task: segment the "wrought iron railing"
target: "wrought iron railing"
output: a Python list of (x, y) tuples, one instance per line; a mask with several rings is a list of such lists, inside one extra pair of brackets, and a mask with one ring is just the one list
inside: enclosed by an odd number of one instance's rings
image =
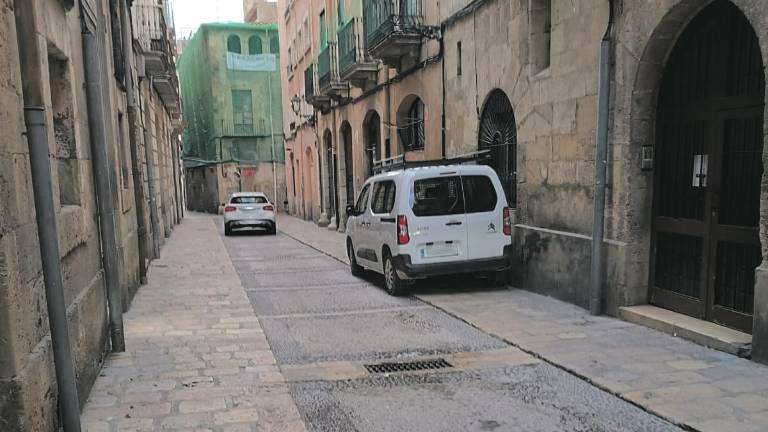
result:
[(373, 47), (391, 35), (398, 33), (418, 33), (423, 25), (422, 0), (364, 0), (363, 6), (367, 47)]
[(314, 67), (311, 63), (305, 70), (304, 74), (305, 96), (306, 98), (310, 98), (315, 95), (314, 78)]
[(215, 127), (215, 136), (220, 137), (259, 137), (270, 136), (269, 124), (265, 118), (253, 118), (253, 113), (248, 114), (236, 124), (233, 120), (220, 120)]
[(364, 23), (362, 17), (355, 17), (339, 30), (338, 35), (339, 70), (341, 74), (346, 73), (355, 63), (362, 63), (366, 60), (365, 41)]
[(331, 80), (331, 44), (329, 41), (326, 46), (320, 53), (318, 57), (317, 63), (318, 69), (318, 78), (319, 88), (322, 89), (326, 87), (330, 84)]

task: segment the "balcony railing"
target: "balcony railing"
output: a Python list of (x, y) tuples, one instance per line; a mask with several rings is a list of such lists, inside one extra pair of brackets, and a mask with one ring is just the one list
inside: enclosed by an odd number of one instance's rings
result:
[(133, 33), (145, 52), (158, 52), (169, 53), (167, 42), (167, 28), (165, 18), (165, 12), (162, 6), (157, 5), (135, 4), (133, 7)]
[(372, 47), (379, 44), (393, 34), (419, 34), (423, 25), (422, 0), (364, 0), (363, 10), (364, 14), (367, 46)]
[(308, 101), (315, 95), (314, 76), (314, 67), (311, 63), (307, 68), (304, 73), (305, 96)]
[(338, 39), (339, 73), (341, 78), (355, 82), (362, 87), (360, 81), (373, 80), (377, 71), (377, 67), (376, 63), (367, 53), (366, 49), (364, 21), (362, 17), (354, 17), (338, 31)]
[(263, 137), (270, 136), (269, 125), (266, 119), (253, 119), (253, 113), (250, 113), (250, 117), (244, 116), (240, 123), (236, 123), (232, 120), (220, 120), (215, 127), (215, 136), (220, 137)]
[(317, 63), (318, 67), (318, 80), (320, 89), (326, 88), (330, 85), (331, 79), (331, 43), (329, 42), (327, 46), (320, 52)]

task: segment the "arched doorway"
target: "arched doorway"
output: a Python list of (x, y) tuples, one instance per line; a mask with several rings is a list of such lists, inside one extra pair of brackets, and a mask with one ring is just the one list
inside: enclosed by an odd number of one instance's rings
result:
[(329, 193), (328, 198), (327, 209), (328, 217), (332, 218), (338, 215), (338, 207), (337, 190), (335, 154), (333, 147), (333, 141), (332, 132), (328, 129), (326, 129), (323, 138), (326, 162), (326, 170), (328, 189)]
[(489, 150), (487, 164), (495, 170), (503, 185), (510, 207), (516, 208), (517, 177), (516, 164), (516, 154), (517, 142), (515, 118), (512, 106), (506, 94), (501, 89), (495, 89), (488, 96), (484, 105), (480, 120), (478, 136), (478, 150)]
[(381, 158), (380, 151), (381, 132), (380, 117), (376, 111), (370, 111), (364, 124), (365, 138), (364, 137), (366, 158), (365, 156), (367, 177), (374, 175), (374, 165), (377, 160)]
[(354, 170), (353, 157), (352, 130), (350, 124), (346, 121), (342, 124), (341, 131), (341, 135), (344, 148), (345, 179), (346, 197), (345, 205), (353, 205), (355, 200), (354, 191)]
[(765, 81), (757, 36), (745, 16), (729, 1), (717, 0), (697, 14), (678, 39), (664, 69), (658, 99), (656, 129), (656, 161), (652, 259), (652, 301), (663, 307), (742, 330), (751, 332), (754, 295), (755, 269), (762, 260), (759, 238), (760, 189), (762, 174), (764, 93)]

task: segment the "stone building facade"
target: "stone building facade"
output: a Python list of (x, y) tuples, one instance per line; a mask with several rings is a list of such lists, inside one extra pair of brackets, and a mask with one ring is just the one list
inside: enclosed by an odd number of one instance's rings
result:
[(278, 22), (277, 17), (277, 5), (275, 1), (261, 0), (243, 0), (244, 22), (252, 24), (275, 24)]
[[(101, 251), (105, 247), (104, 218), (97, 205), (96, 183), (108, 181), (94, 176), (93, 148), (107, 148), (111, 189), (108, 199), (113, 203), (119, 287), (123, 309), (127, 309), (146, 272), (149, 261), (157, 256), (151, 245), (162, 242), (182, 216), (178, 134), (181, 128), (178, 95), (172, 84), (162, 90), (147, 72), (142, 42), (134, 30), (133, 61), (128, 63), (122, 49), (124, 29), (133, 27), (145, 35), (145, 22), (136, 22), (143, 4), (151, 8), (152, 16), (163, 26), (154, 38), (167, 44), (167, 52), (157, 54), (167, 67), (162, 74), (173, 74), (171, 26), (165, 24), (166, 10), (153, 1), (80, 0), (1, 0), (0, 5), (0, 77), (0, 126), (4, 133), (0, 139), (0, 430), (27, 431), (57, 430), (58, 417), (57, 406), (58, 396), (36, 218), (28, 137), (24, 119), (26, 80), (38, 70), (44, 84), (41, 90), (44, 105), (61, 266), (71, 348), (80, 400), (84, 401), (110, 347), (106, 276)], [(105, 143), (92, 142), (86, 90), (86, 61), (82, 36), (89, 31), (104, 36), (99, 38), (102, 77)], [(23, 67), (19, 48), (20, 35), (34, 35), (40, 54)], [(128, 103), (126, 90), (130, 86), (138, 96), (135, 105)], [(27, 27), (29, 15), (33, 11), (35, 28)], [(146, 148), (145, 129), (153, 139)], [(149, 218), (156, 213), (158, 218), (154, 228)], [(121, 8), (131, 8), (121, 15)]]
[[(573, 2), (562, 0), (457, 0), (436, 2), (373, 0), (285, 1), (277, 2), (283, 49), (291, 54), (283, 57), (286, 148), (289, 207), (294, 213), (319, 222), (336, 221), (331, 228), (344, 230), (344, 206), (353, 200), (375, 164), (399, 155), (409, 161), (449, 158), (483, 151), (503, 181), (515, 217), (513, 285), (589, 307), (591, 292), (590, 275), (595, 198), (599, 97), (608, 91), (606, 196), (600, 305), (603, 312), (618, 316), (624, 306), (650, 304), (753, 334), (753, 359), (768, 361), (768, 279), (761, 263), (768, 250), (765, 184), (768, 176), (763, 170), (766, 27), (768, 2), (741, 0), (606, 0)], [(603, 39), (608, 44), (610, 69), (601, 89), (600, 55)]]
[(226, 24), (203, 24), (193, 37), (179, 59), (179, 73), (187, 127), (184, 134), (184, 156), (187, 173), (188, 204), (190, 209), (215, 213), (233, 192), (246, 191), (264, 192), (281, 209), (285, 200), (284, 140), (281, 132), (282, 118), (282, 103), (279, 72), (279, 44), (276, 24)]

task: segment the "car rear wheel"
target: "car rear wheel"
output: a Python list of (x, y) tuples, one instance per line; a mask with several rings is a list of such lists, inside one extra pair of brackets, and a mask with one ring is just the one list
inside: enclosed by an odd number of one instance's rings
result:
[(347, 250), (348, 258), (350, 265), (351, 274), (354, 276), (359, 277), (363, 275), (364, 271), (363, 267), (357, 264), (353, 246), (350, 240), (347, 243)]
[(232, 234), (232, 230), (229, 225), (230, 224), (226, 224), (224, 228), (225, 237), (226, 236), (230, 236)]
[(272, 225), (268, 230), (268, 233), (271, 235), (276, 235), (277, 231), (276, 225)]
[(384, 274), (386, 291), (393, 296), (402, 296), (407, 288), (410, 284), (399, 277), (396, 270), (391, 256), (389, 253), (385, 253), (384, 258)]

